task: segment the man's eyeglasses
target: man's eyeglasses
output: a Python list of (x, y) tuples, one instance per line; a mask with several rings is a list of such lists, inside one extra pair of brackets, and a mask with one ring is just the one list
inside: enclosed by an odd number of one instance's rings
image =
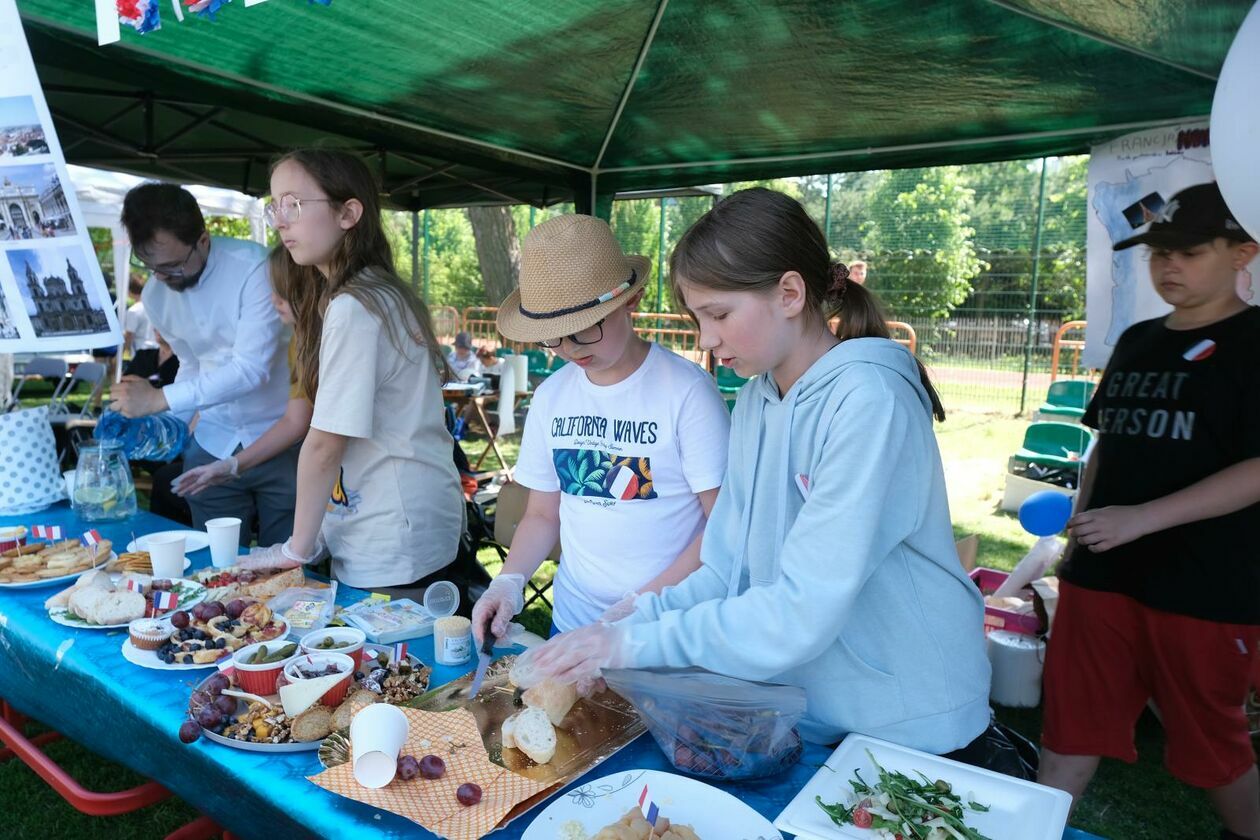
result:
[(603, 324), (606, 319), (600, 319), (597, 323), (590, 327), (568, 336), (552, 340), (545, 340), (536, 342), (539, 346), (549, 349), (559, 348), (565, 338), (576, 345), (592, 345), (601, 341), (603, 337)]
[(185, 258), (178, 263), (159, 266), (153, 266), (144, 261), (133, 251), (130, 258), (130, 265), (134, 268), (145, 270), (170, 278), (182, 278), (187, 274), (186, 266), (191, 257), (197, 250), (197, 244), (194, 243)]
[(264, 206), (264, 217), (268, 226), (274, 229), (282, 222), (286, 224), (294, 224), (299, 221), (303, 202), (331, 202), (332, 199), (309, 198), (303, 199), (290, 194), (286, 194)]

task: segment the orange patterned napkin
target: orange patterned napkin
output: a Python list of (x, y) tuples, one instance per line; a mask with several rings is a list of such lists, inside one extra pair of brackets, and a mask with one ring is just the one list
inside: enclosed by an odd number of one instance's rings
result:
[[(354, 778), (352, 763), (348, 762), (308, 778), (317, 785), (339, 795), (400, 815), (417, 823), (437, 835), (455, 840), (475, 840), (491, 832), (515, 805), (533, 796), (549, 786), (517, 775), (489, 760), (473, 715), (465, 709), (439, 713), (400, 708), (409, 720), (408, 739), (401, 753), (420, 759), (429, 753), (441, 757), (446, 763), (446, 774), (438, 780), (415, 779), (407, 782), (397, 777), (387, 786), (379, 789), (364, 788)], [(484, 793), (481, 802), (473, 807), (462, 806), (456, 798), (457, 787), (468, 782), (478, 784)]]

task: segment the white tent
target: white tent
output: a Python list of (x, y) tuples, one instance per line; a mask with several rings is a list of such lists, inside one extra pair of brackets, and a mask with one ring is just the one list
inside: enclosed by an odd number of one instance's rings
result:
[[(146, 179), (122, 173), (69, 165), (68, 170), (86, 226), (110, 229), (112, 233), (114, 277), (120, 325), (125, 321), (131, 247), (120, 219), (122, 205), (126, 192)], [(231, 190), (190, 184), (187, 188), (196, 198), (204, 215), (240, 217), (249, 220), (252, 240), (267, 243), (262, 200)]]

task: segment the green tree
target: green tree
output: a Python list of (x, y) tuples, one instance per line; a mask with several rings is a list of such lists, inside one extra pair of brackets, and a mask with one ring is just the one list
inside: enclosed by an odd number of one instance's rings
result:
[(871, 281), (895, 315), (915, 314), (943, 317), (966, 298), (973, 280), (985, 266), (976, 255), (970, 222), (974, 191), (967, 186), (958, 167), (938, 167), (929, 169), (901, 170), (890, 173), (871, 194), (869, 221), (864, 224), (865, 242), (876, 262)]

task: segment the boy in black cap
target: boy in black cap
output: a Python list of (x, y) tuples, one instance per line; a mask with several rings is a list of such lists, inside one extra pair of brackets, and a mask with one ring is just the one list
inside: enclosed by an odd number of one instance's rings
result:
[(1060, 570), (1061, 594), (1045, 667), (1046, 703), (1040, 781), (1081, 796), (1103, 756), (1134, 762), (1133, 727), (1150, 698), (1158, 707), (1167, 738), (1165, 762), (1173, 776), (1206, 792), (1225, 825), (1221, 837), (1260, 840), (1260, 783), (1244, 710), (1260, 643), (1260, 567), (1256, 539), (1260, 516), (1260, 310), (1237, 297), (1236, 276), (1257, 254), (1258, 246), (1231, 215), (1215, 183), (1193, 186), (1173, 196), (1143, 234), (1116, 244), (1116, 251), (1142, 243), (1150, 247), (1150, 272), (1157, 293), (1174, 308), (1169, 315), (1133, 325), (1120, 338), (1083, 422), (1101, 433), (1087, 467), (1070, 527), (1072, 542)]

